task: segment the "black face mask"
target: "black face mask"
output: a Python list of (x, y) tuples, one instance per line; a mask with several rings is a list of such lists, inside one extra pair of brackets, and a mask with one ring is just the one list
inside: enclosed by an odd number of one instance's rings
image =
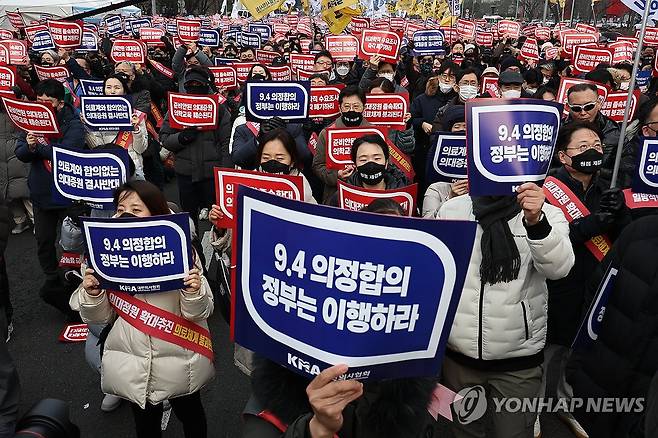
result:
[(349, 111), (341, 113), (341, 118), (345, 126), (350, 127), (359, 126), (363, 119), (363, 113), (355, 111)]
[(124, 212), (117, 217), (122, 218), (137, 218), (137, 216), (131, 213), (127, 212)]
[(191, 94), (193, 94), (204, 95), (209, 93), (209, 87), (206, 85), (200, 85), (202, 86), (197, 85), (193, 86), (194, 85), (186, 85), (185, 88), (186, 93)]
[(280, 162), (276, 160), (272, 159), (261, 163), (260, 166), (263, 172), (274, 174), (290, 174), (291, 168), (289, 165)]
[(644, 56), (641, 58), (642, 64), (643, 65), (651, 65), (653, 61), (653, 57), (651, 56)]
[(265, 76), (264, 76), (260, 74), (254, 74), (250, 79), (250, 80), (255, 81), (264, 81), (266, 79)]
[(362, 165), (357, 167), (357, 171), (361, 180), (365, 183), (369, 185), (375, 185), (383, 180), (386, 166), (382, 164), (377, 163), (373, 161), (369, 161)]
[(420, 66), (421, 73), (425, 74), (427, 75), (432, 73), (433, 65), (433, 63), (431, 62), (425, 62), (427, 63), (422, 63)]
[(573, 169), (586, 174), (592, 174), (596, 172), (602, 166), (603, 153), (596, 150), (597, 149), (590, 148), (584, 152), (572, 157), (571, 158), (572, 162), (571, 166)]

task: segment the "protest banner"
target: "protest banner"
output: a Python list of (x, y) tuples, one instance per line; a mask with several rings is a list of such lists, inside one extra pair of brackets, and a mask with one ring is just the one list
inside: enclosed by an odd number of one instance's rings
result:
[(49, 20), (48, 23), (49, 30), (52, 36), (53, 41), (58, 48), (69, 49), (74, 49), (81, 45), (83, 36), (83, 25), (82, 21), (69, 21)]
[(115, 36), (122, 33), (123, 31), (122, 17), (118, 15), (112, 15), (114, 16), (109, 16), (104, 19), (104, 23), (106, 27), (106, 32), (111, 36)]
[(218, 123), (218, 95), (197, 95), (169, 92), (168, 95), (169, 121), (171, 127), (175, 129), (184, 129), (190, 127), (195, 127), (201, 130), (211, 130), (216, 128)]
[(131, 119), (133, 114), (131, 102), (125, 97), (121, 96), (82, 96), (80, 108), (82, 118), (86, 126), (95, 131), (132, 131), (133, 127)]
[(338, 100), (341, 89), (341, 87), (334, 85), (329, 86), (319, 87), (311, 87), (310, 92), (310, 98), (309, 117), (314, 118), (330, 118), (337, 117), (340, 113), (340, 108)]
[(295, 53), (290, 53), (290, 66), (292, 67), (293, 73), (296, 73), (299, 69), (312, 71), (314, 68), (315, 59), (315, 55), (310, 55)]
[(219, 31), (212, 29), (206, 29), (202, 28), (199, 33), (199, 38), (197, 42), (199, 46), (215, 47), (219, 47), (221, 41)]
[(128, 151), (124, 149), (81, 151), (66, 149), (62, 147), (53, 146), (52, 151), (53, 190), (52, 191), (54, 204), (67, 205), (72, 201), (83, 201), (94, 209), (114, 210), (114, 190), (127, 181), (129, 172), (129, 159)]
[(405, 115), (408, 113), (408, 95), (387, 93), (388, 94), (367, 94), (366, 101), (363, 113), (363, 117), (371, 124), (377, 126), (385, 126), (394, 129), (406, 129)]
[[(256, 59), (257, 61), (268, 65), (272, 64), (273, 60), (281, 56), (278, 52), (259, 49), (257, 49), (256, 52)], [(272, 67), (267, 67), (270, 68)]]
[(384, 190), (376, 190), (353, 186), (338, 180), (337, 185), (338, 206), (343, 209), (357, 211), (361, 210), (375, 200), (380, 199), (391, 199), (401, 206), (406, 216), (410, 217), (414, 216), (417, 207), (416, 202), (418, 188), (418, 184), (414, 184), (396, 189)]
[(125, 61), (137, 64), (145, 64), (145, 49), (141, 42), (136, 40), (122, 39), (118, 39), (113, 42), (110, 55), (111, 59), (116, 63)]
[(43, 67), (36, 64), (35, 63), (34, 68), (36, 73), (39, 80), (51, 79), (55, 79), (61, 82), (65, 81), (70, 77), (70, 73), (67, 67), (65, 66)]
[(87, 324), (67, 324), (64, 329), (60, 334), (58, 338), (59, 342), (85, 342), (87, 338), (89, 330)]
[(16, 76), (16, 68), (12, 66), (8, 66), (0, 65), (0, 90), (5, 91), (10, 91), (15, 84)]
[(498, 77), (481, 77), (481, 94), (488, 93), (492, 97), (500, 97), (501, 95), (500, 89), (498, 83)]
[(12, 122), (21, 130), (39, 135), (49, 135), (56, 136), (60, 134), (58, 123), (52, 106), (43, 103), (18, 100), (2, 96), (1, 98), (7, 114)]
[(246, 82), (246, 103), (245, 114), (248, 121), (262, 122), (273, 117), (280, 117), (285, 120), (290, 120), (297, 121), (307, 119), (309, 115), (310, 93), (310, 83), (306, 81), (301, 82), (277, 82), (255, 81), (257, 82)]
[(304, 201), (304, 187), (302, 175), (295, 175), (270, 174), (261, 172), (236, 169), (219, 168), (214, 168), (216, 203), (222, 212), (222, 216), (216, 225), (222, 228), (234, 228), (236, 224), (235, 217), (237, 210), (236, 206), (238, 186), (242, 185), (289, 199), (300, 201)]
[(88, 254), (89, 267), (93, 269), (102, 289), (107, 289), (134, 294), (156, 293), (185, 288), (184, 279), (194, 265), (191, 251), (189, 215), (185, 213), (141, 218), (91, 218), (81, 217), (84, 238)]
[(540, 59), (539, 54), (539, 50), (536, 39), (528, 37), (525, 41), (521, 48), (520, 54), (528, 60), (537, 61)]
[(436, 29), (434, 30), (421, 30), (417, 31), (413, 34), (414, 54), (418, 56), (433, 55), (444, 51), (444, 40), (445, 42), (443, 31)]
[(201, 21), (194, 19), (184, 19), (178, 18), (176, 21), (177, 31), (177, 35), (180, 40), (185, 43), (198, 41), (201, 28)]
[(262, 23), (250, 23), (248, 28), (248, 32), (260, 35), (261, 41), (266, 41), (270, 39), (272, 35), (272, 28), (270, 25)]
[(165, 28), (166, 32), (174, 36), (177, 36), (177, 24), (174, 22), (168, 22), (165, 24)]
[(292, 79), (292, 70), (290, 66), (284, 65), (283, 66), (271, 67), (273, 66), (268, 67), (269, 70), (272, 77), (272, 81), (281, 82), (290, 82)]
[[(41, 24), (36, 24), (38, 25), (33, 25), (25, 27), (24, 30), (27, 41), (34, 45), (34, 41), (35, 35), (39, 32), (47, 32), (49, 36), (50, 34), (48, 26)], [(13, 35), (6, 38), (9, 39), (13, 39)], [(52, 37), (49, 38), (52, 40)], [(54, 41), (53, 44), (54, 47)]]
[(348, 25), (348, 30), (351, 34), (355, 36), (360, 37), (361, 33), (365, 30), (370, 26), (370, 20), (365, 17), (359, 17), (353, 16), (355, 17), (351, 17), (351, 20)]
[[(600, 112), (605, 116), (618, 123), (622, 122), (624, 115), (628, 93), (627, 91), (617, 92), (609, 93), (606, 99), (602, 104)], [(640, 90), (633, 90), (631, 101), (631, 105), (628, 109), (629, 113), (629, 119), (632, 119), (635, 114), (638, 104), (640, 96)]]
[(253, 17), (254, 20), (259, 20), (264, 17), (266, 17), (269, 13), (274, 11), (278, 9), (284, 2), (284, 0), (242, 0), (241, 2), (249, 11)]
[(467, 137), (467, 153), (469, 192), (471, 196), (506, 195), (516, 194), (517, 187), (526, 182), (538, 182), (544, 180), (550, 165), (560, 125), (562, 104), (536, 99), (505, 99), (501, 100), (475, 99), (466, 102)]
[(360, 127), (339, 128), (333, 127), (326, 128), (326, 167), (329, 169), (342, 169), (349, 164), (353, 164), (351, 157), (351, 148), (353, 143), (356, 139), (365, 135), (369, 135), (373, 134), (380, 135), (385, 141), (387, 137), (387, 129), (382, 127), (370, 126), (364, 126)]
[(13, 28), (17, 30), (18, 30), (25, 27), (27, 25), (26, 24), (22, 15), (20, 12), (15, 12), (5, 11), (5, 14)]
[(100, 81), (92, 80), (81, 79), (79, 80), (81, 87), (81, 96), (100, 96), (104, 95), (104, 81)]
[(436, 182), (447, 182), (451, 183), (461, 179), (467, 179), (466, 139), (464, 134), (441, 132), (433, 134), (431, 138), (431, 145), (427, 159), (427, 164), (426, 177), (428, 184)]
[(231, 66), (209, 66), (208, 68), (213, 74), (214, 78), (214, 82), (217, 88), (232, 89), (238, 87), (237, 81), (236, 70)]
[(360, 50), (359, 57), (367, 61), (374, 55), (380, 56), (384, 61), (388, 60), (394, 63), (397, 62), (401, 40), (400, 36), (394, 32), (368, 29), (364, 29), (361, 33), (360, 42)]
[(241, 32), (238, 38), (238, 43), (243, 47), (260, 48), (262, 44), (261, 35), (257, 33)]
[(598, 43), (598, 34), (586, 33), (579, 33), (576, 31), (568, 31), (562, 33), (561, 38), (561, 42), (564, 53), (569, 57), (572, 57), (574, 54), (574, 48), (579, 45), (582, 45), (590, 43), (594, 44)]
[(608, 45), (608, 47), (612, 52), (612, 64), (623, 63), (632, 63), (635, 49), (634, 50), (632, 43), (625, 41), (618, 41)]
[(238, 83), (244, 83), (248, 76), (249, 72), (253, 66), (259, 64), (255, 62), (234, 62), (229, 65), (236, 71), (236, 76)]
[(478, 31), (476, 34), (476, 44), (482, 46), (488, 47), (492, 47), (493, 45), (494, 36), (492, 32)]
[(608, 302), (613, 291), (615, 283), (618, 273), (618, 269), (614, 267), (612, 263), (610, 263), (597, 290), (594, 301), (591, 304), (571, 346), (575, 350), (586, 348), (598, 339)]
[(331, 365), (346, 363), (350, 369), (341, 379), (375, 379), (437, 375), (460, 295), (474, 240), (475, 223), (462, 221), (431, 221), (350, 211), (295, 202), (240, 186), (238, 193), (238, 223), (234, 243), (237, 268), (231, 332), (235, 342), (310, 379)]
[(151, 66), (155, 70), (166, 77), (170, 79), (173, 79), (175, 75), (173, 71), (174, 70), (172, 70), (161, 63), (153, 60), (149, 58), (147, 58), (148, 62)]
[(27, 65), (29, 59), (28, 54), (27, 42), (24, 40), (4, 40), (0, 42), (0, 46), (4, 47), (6, 51), (5, 57), (4, 61), (0, 58), (0, 63), (5, 62), (4, 63), (12, 65)]
[(452, 44), (458, 40), (459, 40), (459, 35), (456, 29), (455, 29), (451, 27), (440, 27), (440, 31), (441, 29), (443, 31), (446, 44)]
[(633, 192), (631, 188), (623, 190), (626, 206), (631, 209), (646, 208), (658, 208), (658, 194), (637, 193)]
[(140, 35), (141, 28), (151, 28), (152, 24), (150, 19), (146, 17), (141, 18), (133, 20), (127, 20), (126, 23), (130, 23), (130, 31), (129, 33), (133, 34)]
[(573, 65), (576, 71), (580, 73), (587, 73), (593, 70), (601, 63), (611, 64), (613, 60), (613, 54), (611, 50), (607, 48), (601, 48), (577, 46), (574, 49)]
[(460, 18), (459, 17), (455, 25), (456, 31), (461, 39), (471, 40), (475, 38), (476, 26), (474, 22)]
[(632, 182), (632, 189), (634, 193), (658, 194), (658, 139), (652, 138), (641, 137), (642, 144), (634, 176)]
[(140, 40), (146, 43), (150, 47), (164, 46), (164, 42), (161, 41), (161, 39), (165, 34), (165, 30), (160, 28), (146, 27), (141, 27), (139, 30), (139, 34)]
[(574, 85), (581, 83), (588, 83), (593, 85), (597, 88), (600, 102), (604, 102), (606, 100), (609, 92), (609, 89), (605, 86), (596, 82), (583, 79), (562, 77), (560, 83), (557, 93), (556, 102), (564, 105), (564, 114), (567, 115), (568, 113), (568, 90)]
[[(656, 27), (651, 27), (647, 26), (645, 30), (644, 43), (646, 45), (655, 47), (658, 46), (658, 28)], [(636, 32), (636, 39), (639, 35), (639, 32), (640, 31)]]
[(510, 20), (500, 20), (497, 25), (497, 29), (498, 33), (501, 38), (505, 38), (518, 39), (520, 35), (521, 27), (521, 23), (516, 21)]
[(338, 61), (353, 61), (358, 56), (359, 50), (359, 41), (354, 35), (327, 35), (325, 38), (325, 47), (331, 54), (335, 62)]
[(534, 34), (535, 38), (542, 41), (546, 41), (550, 40), (551, 36), (551, 32), (550, 28), (546, 27), (540, 27), (542, 26), (535, 28)]
[(598, 31), (596, 27), (585, 23), (583, 22), (578, 22), (580, 23), (576, 23), (575, 30), (579, 32), (586, 33), (597, 33)]
[(34, 33), (32, 37), (32, 45), (31, 49), (34, 51), (39, 52), (47, 50), (56, 50), (55, 44), (49, 31), (47, 30), (41, 30)]
[(96, 33), (88, 30), (84, 30), (81, 45), (77, 49), (77, 51), (84, 52), (93, 52), (98, 51), (98, 37)]

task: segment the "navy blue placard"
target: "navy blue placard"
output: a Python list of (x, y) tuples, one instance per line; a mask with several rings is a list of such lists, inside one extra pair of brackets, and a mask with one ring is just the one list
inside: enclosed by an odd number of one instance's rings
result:
[(132, 109), (130, 101), (126, 97), (120, 96), (81, 96), (80, 110), (86, 124), (90, 129), (100, 131), (108, 130), (115, 131), (115, 130), (126, 131), (133, 129), (132, 120)]
[(272, 34), (272, 29), (270, 25), (259, 23), (250, 23), (249, 26), (249, 32), (252, 33), (259, 34), (261, 38), (261, 41), (265, 41), (269, 40)]
[(123, 32), (122, 20), (120, 16), (112, 16), (105, 19), (104, 21), (107, 27), (107, 33), (110, 35), (117, 35)]
[(645, 137), (640, 137), (641, 149), (638, 155), (638, 161), (635, 167), (635, 173), (632, 182), (632, 192), (637, 193), (658, 194), (658, 137), (649, 138)]
[(218, 47), (220, 43), (220, 35), (219, 31), (212, 29), (207, 29), (201, 28), (199, 35), (199, 40), (196, 42), (199, 46)]
[(346, 363), (350, 368), (347, 378), (367, 378), (374, 379), (437, 375), (463, 285), (474, 241), (476, 223), (465, 221), (430, 221), (349, 211), (289, 200), (239, 185), (236, 239), (237, 284), (234, 296), (233, 334), (237, 343), (303, 375), (311, 377), (330, 365)]
[(275, 116), (288, 120), (302, 120), (308, 118), (310, 99), (310, 81), (282, 82), (273, 82), (255, 81), (246, 83), (246, 106), (245, 113), (248, 121), (252, 121), (261, 122)]
[(586, 348), (593, 342), (597, 340), (604, 317), (605, 311), (616, 281), (618, 270), (611, 265), (608, 268), (599, 286), (594, 300), (589, 308), (585, 318), (582, 322), (571, 347), (574, 349)]
[(444, 35), (443, 31), (436, 29), (432, 30), (421, 30), (414, 32), (413, 36), (414, 50), (415, 56), (433, 55), (444, 51)]
[(85, 30), (83, 33), (82, 44), (75, 50), (81, 51), (92, 52), (98, 50), (98, 37), (94, 32)]
[(36, 52), (47, 50), (55, 50), (55, 45), (52, 36), (49, 31), (43, 30), (35, 33), (33, 37), (32, 46), (32, 50)]
[(518, 186), (526, 182), (538, 182), (544, 180), (550, 165), (559, 129), (563, 105), (538, 99), (474, 99), (466, 102), (467, 141), (467, 151), (469, 190), (470, 196), (505, 195), (514, 195)]
[(86, 96), (100, 96), (104, 95), (104, 81), (90, 80), (81, 79), (79, 81), (81, 85), (81, 95)]
[(431, 147), (428, 154), (427, 160), (426, 177), (429, 184), (436, 182), (454, 182), (458, 179), (467, 179), (466, 143), (465, 134), (461, 134), (445, 132), (438, 132), (431, 135)]
[(133, 294), (156, 293), (184, 288), (184, 279), (194, 265), (191, 252), (189, 215), (184, 213), (143, 218), (81, 218), (90, 267), (94, 270), (102, 289), (116, 290)]
[(83, 201), (93, 208), (109, 210), (114, 208), (113, 200), (114, 190), (127, 181), (129, 169), (129, 157), (126, 149), (117, 150), (89, 151), (70, 150), (54, 146), (52, 166), (53, 174), (53, 201), (58, 204), (65, 205), (72, 200)]
[(261, 35), (257, 33), (241, 32), (239, 36), (239, 44), (244, 47), (259, 48), (261, 47)]

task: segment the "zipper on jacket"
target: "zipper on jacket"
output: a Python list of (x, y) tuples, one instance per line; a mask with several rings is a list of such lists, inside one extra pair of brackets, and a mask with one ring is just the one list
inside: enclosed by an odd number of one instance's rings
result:
[(482, 347), (483, 339), (482, 341), (483, 333), (483, 303), (484, 287), (484, 283), (481, 282), (480, 294), (479, 301), (479, 311), (478, 344), (478, 359), (482, 360)]
[(525, 337), (527, 341), (529, 338), (529, 330), (527, 316), (527, 312), (525, 304), (522, 300), (521, 302), (522, 309), (523, 311), (523, 315), (525, 330)]

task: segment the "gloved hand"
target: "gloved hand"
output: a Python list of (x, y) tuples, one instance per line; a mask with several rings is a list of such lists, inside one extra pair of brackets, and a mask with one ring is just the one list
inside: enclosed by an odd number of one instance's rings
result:
[(178, 138), (179, 143), (183, 145), (187, 145), (191, 143), (196, 139), (199, 132), (196, 128), (189, 127), (180, 132)]
[(260, 128), (261, 133), (266, 133), (272, 130), (281, 128), (285, 128), (286, 124), (284, 120), (276, 116), (261, 123)]
[(625, 201), (623, 193), (619, 188), (607, 189), (602, 195), (599, 204), (599, 211), (609, 212), (617, 215), (624, 210), (625, 206)]
[(83, 202), (79, 201), (74, 201), (67, 209), (67, 216), (71, 219), (72, 223), (76, 225), (77, 227), (81, 227), (81, 222), (79, 218), (81, 216), (89, 216), (91, 209), (88, 205)]

